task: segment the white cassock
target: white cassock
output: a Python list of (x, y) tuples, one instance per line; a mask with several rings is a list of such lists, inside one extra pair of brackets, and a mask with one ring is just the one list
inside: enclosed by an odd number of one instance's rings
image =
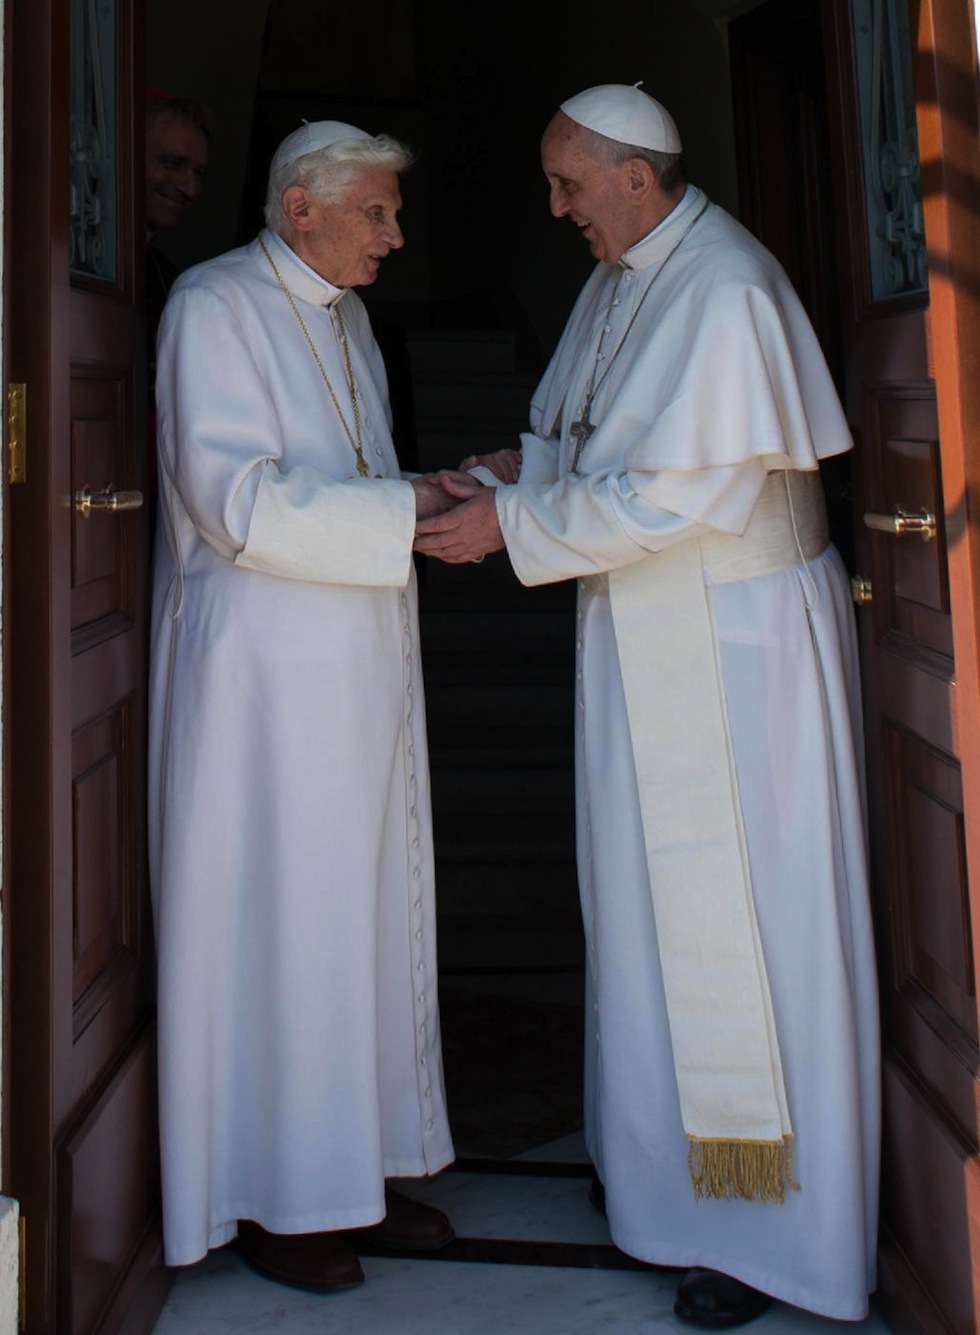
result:
[[(642, 614), (646, 589), (653, 608), (660, 564), (686, 545), (743, 533), (760, 499), (790, 476), (814, 478), (819, 458), (849, 448), (848, 430), (811, 328), (785, 276), (769, 254), (724, 212), (710, 205), (673, 255), (672, 250), (705, 198), (691, 187), (675, 211), (616, 266), (600, 264), (586, 284), (535, 399), (519, 485), (497, 490), (498, 515), (514, 568), (524, 584), (579, 579), (576, 735), (579, 880), (588, 950), (585, 1119), (587, 1144), (605, 1188), (610, 1231), (620, 1249), (647, 1262), (718, 1269), (785, 1301), (836, 1318), (861, 1318), (875, 1281), (879, 1132), (877, 985), (866, 872), (859, 684), (852, 612), (843, 564), (831, 546), (802, 563), (796, 554), (776, 572), (715, 584), (707, 557), (704, 577), (754, 898), (792, 1123), (795, 1190), (780, 1205), (736, 1199), (695, 1199), (688, 1170), (637, 781), (638, 763), (666, 746), (681, 752), (693, 744), (697, 717), (680, 707), (666, 721), (670, 735), (631, 736), (624, 687), (654, 702), (662, 684), (637, 661), (639, 640), (659, 628)], [(590, 416), (597, 425), (572, 475), (573, 435), (595, 367), (599, 386)], [(632, 623), (618, 615), (618, 590), (627, 579), (637, 602)]]
[(374, 1223), (384, 1215), (384, 1177), (435, 1173), (453, 1159), (445, 1107), (439, 1034), (430, 799), (412, 553), (416, 502), (392, 449), (384, 368), (360, 299), (325, 282), (268, 232), (266, 241), (307, 325), (349, 423), (352, 407), (330, 304), (342, 302), (370, 477), (358, 477), (356, 458), (298, 322), (258, 242), (187, 272), (174, 289), (161, 324), (157, 380), (160, 504), (155, 570), (150, 701), (149, 817), (151, 874), (159, 960), (160, 1101), (166, 1261), (185, 1265), (235, 1236), (240, 1217), (281, 1233), (344, 1229)]

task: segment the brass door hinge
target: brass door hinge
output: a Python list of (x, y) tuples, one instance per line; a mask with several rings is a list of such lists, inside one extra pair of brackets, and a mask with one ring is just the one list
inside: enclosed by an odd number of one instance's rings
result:
[(18, 1272), (18, 1330), (25, 1330), (27, 1322), (26, 1287), (26, 1220), (24, 1215), (20, 1214), (18, 1218), (18, 1235), (19, 1249)]
[(867, 577), (857, 574), (851, 580), (851, 592), (853, 602), (859, 606), (867, 605), (873, 601), (873, 592), (871, 580)]
[(10, 382), (7, 391), (7, 415), (9, 462), (9, 480), (11, 484), (22, 484), (26, 482), (26, 404), (27, 384)]

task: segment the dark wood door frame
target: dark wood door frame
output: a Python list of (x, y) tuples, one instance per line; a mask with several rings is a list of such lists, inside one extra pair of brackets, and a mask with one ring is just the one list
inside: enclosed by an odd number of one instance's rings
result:
[(980, 685), (977, 600), (980, 541), (980, 374), (980, 248), (978, 244), (977, 53), (970, 0), (912, 0), (909, 6), (930, 292), (874, 303), (865, 244), (864, 185), (849, 0), (823, 0), (836, 176), (842, 310), (848, 323), (846, 393), (849, 415), (858, 433), (857, 518), (867, 509), (890, 511), (900, 492), (926, 492), (940, 523), (928, 560), (860, 526), (857, 544), (861, 572), (873, 576), (874, 602), (861, 611), (878, 926), (882, 976), (885, 1106), (880, 1287), (882, 1305), (896, 1329), (973, 1333), (980, 1313), (977, 1070), (975, 961), (980, 940)]
[[(59, 606), (55, 570), (68, 560), (68, 511), (52, 512), (49, 499), (56, 490), (68, 495), (68, 477), (55, 477), (47, 442), (68, 432), (67, 387), (60, 384), (57, 368), (67, 363), (68, 290), (54, 278), (53, 259), (60, 251), (67, 283), (68, 210), (55, 204), (68, 199), (68, 23), (57, 24), (52, 4), (10, 4), (6, 58), (9, 146), (4, 198), (18, 204), (8, 210), (6, 365), (9, 378), (28, 384), (28, 482), (7, 492), (6, 512), (9, 540), (5, 548), (8, 607), (4, 635), (9, 665), (5, 689), (12, 772), (7, 794), (11, 839), (6, 845), (6, 938), (16, 945), (5, 980), (11, 1013), (10, 1082), (4, 1113), (13, 1155), (9, 1185), (27, 1222), (26, 1268), (21, 1280), (34, 1313), (54, 1312), (54, 1278), (49, 1256), (49, 1234), (55, 1211), (53, 1164), (45, 1147), (54, 1133), (53, 1069), (60, 1037), (54, 1031), (51, 997), (62, 981), (54, 976), (52, 940), (66, 927), (55, 920), (52, 886), (70, 874), (70, 849), (65, 846), (64, 831), (70, 827), (70, 811), (52, 806), (47, 795), (56, 788), (68, 795), (69, 783), (53, 783), (58, 759), (53, 751), (54, 724), (67, 725), (68, 700), (53, 697), (52, 656), (68, 647), (56, 644), (59, 626), (67, 625), (64, 606)], [(31, 160), (51, 164), (47, 174), (31, 168)]]

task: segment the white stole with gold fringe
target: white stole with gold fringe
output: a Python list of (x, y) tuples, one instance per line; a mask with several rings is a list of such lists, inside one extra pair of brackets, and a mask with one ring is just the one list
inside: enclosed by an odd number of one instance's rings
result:
[[(609, 574), (609, 589), (634, 751), (642, 821), (682, 1118), (689, 1145), (689, 1164), (695, 1195), (782, 1201), (787, 1187), (796, 1188), (791, 1165), (792, 1131), (767, 975), (755, 913), (737, 783), (704, 568), (707, 557), (716, 583), (786, 568), (824, 549), (827, 537), (817, 474), (771, 474), (746, 534), (738, 539), (716, 534), (687, 541)], [(720, 569), (725, 561), (735, 562), (729, 574)], [(796, 507), (787, 503), (792, 485)]]

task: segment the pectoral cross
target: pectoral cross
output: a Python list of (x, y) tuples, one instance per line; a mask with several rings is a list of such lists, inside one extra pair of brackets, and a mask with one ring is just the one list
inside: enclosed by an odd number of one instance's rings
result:
[(577, 473), (579, 460), (584, 449), (597, 424), (592, 423), (590, 419), (591, 399), (586, 402), (580, 419), (571, 423), (569, 430), (569, 434), (574, 443), (573, 455), (570, 472)]

